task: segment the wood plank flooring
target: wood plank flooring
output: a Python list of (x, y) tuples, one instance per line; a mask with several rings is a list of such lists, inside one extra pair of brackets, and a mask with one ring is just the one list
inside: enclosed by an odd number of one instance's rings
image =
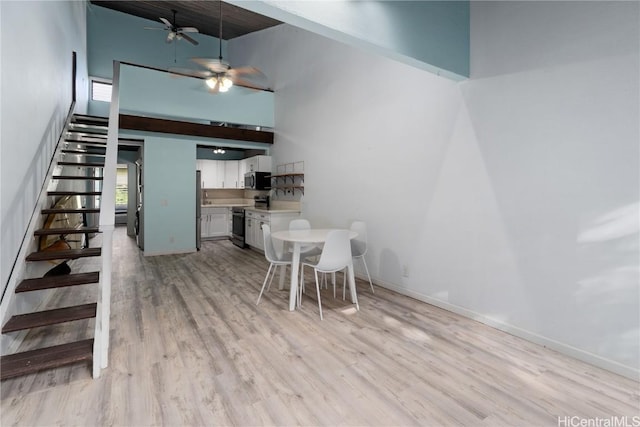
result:
[[(322, 292), (325, 321), (320, 321), (314, 292), (304, 295), (302, 311), (288, 312), (288, 291), (279, 291), (275, 282), (257, 307), (255, 303), (268, 265), (261, 254), (237, 248), (227, 241), (205, 242), (199, 253), (144, 258), (122, 228), (118, 228), (115, 235), (110, 363), (99, 379), (93, 380), (88, 366), (71, 366), (5, 381), (1, 385), (0, 425), (4, 426), (67, 425), (98, 426), (202, 425), (451, 426), (558, 426), (558, 417), (601, 418), (640, 416), (640, 384), (430, 305), (377, 287), (374, 295), (366, 282), (358, 281), (360, 312), (340, 297), (334, 300), (330, 289)], [(23, 351), (46, 341), (54, 331), (82, 339), (64, 324), (34, 330), (23, 345)], [(87, 285), (87, 294), (66, 288), (60, 292), (75, 292), (77, 305), (86, 301), (92, 285)], [(78, 265), (88, 262), (83, 259), (74, 261)]]

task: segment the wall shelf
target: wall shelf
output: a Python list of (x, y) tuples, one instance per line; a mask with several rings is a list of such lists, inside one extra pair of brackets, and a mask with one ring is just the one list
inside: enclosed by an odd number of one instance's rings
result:
[(277, 173), (271, 175), (270, 177), (274, 180), (271, 189), (276, 191), (277, 195), (279, 190), (286, 194), (290, 191), (293, 195), (297, 189), (304, 195), (304, 172), (299, 171), (304, 169), (304, 162), (291, 162), (276, 166)]

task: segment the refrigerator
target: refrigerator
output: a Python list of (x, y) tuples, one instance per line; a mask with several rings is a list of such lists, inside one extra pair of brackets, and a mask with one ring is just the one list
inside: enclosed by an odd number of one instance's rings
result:
[(196, 219), (196, 234), (195, 238), (196, 244), (196, 249), (199, 251), (201, 247), (201, 211), (202, 199), (201, 182), (201, 171), (197, 169), (196, 174)]

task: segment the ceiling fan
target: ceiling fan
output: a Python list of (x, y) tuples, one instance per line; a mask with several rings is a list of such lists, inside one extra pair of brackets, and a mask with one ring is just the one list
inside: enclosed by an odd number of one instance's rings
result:
[(198, 45), (199, 43), (191, 37), (184, 33), (197, 33), (200, 31), (194, 27), (178, 27), (176, 23), (176, 15), (177, 11), (172, 9), (173, 15), (173, 22), (170, 22), (168, 19), (160, 17), (159, 19), (165, 26), (164, 28), (154, 27), (144, 27), (145, 29), (156, 30), (164, 30), (168, 31), (168, 34), (166, 40), (167, 43), (171, 43), (175, 39), (179, 40), (183, 39), (186, 40), (194, 45)]
[(209, 91), (213, 93), (224, 92), (228, 91), (234, 84), (258, 90), (264, 90), (265, 86), (261, 82), (266, 82), (266, 77), (261, 71), (254, 67), (248, 67), (232, 68), (229, 63), (222, 58), (222, 1), (220, 1), (219, 16), (220, 16), (219, 31), (219, 55), (217, 59), (209, 58), (192, 58), (192, 61), (207, 69), (196, 71), (191, 74), (204, 78)]

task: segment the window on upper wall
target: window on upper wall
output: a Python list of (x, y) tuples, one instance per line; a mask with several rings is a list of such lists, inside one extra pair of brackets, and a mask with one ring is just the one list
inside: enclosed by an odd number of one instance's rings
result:
[(91, 100), (94, 101), (111, 102), (112, 83), (108, 81), (93, 79), (91, 79)]

